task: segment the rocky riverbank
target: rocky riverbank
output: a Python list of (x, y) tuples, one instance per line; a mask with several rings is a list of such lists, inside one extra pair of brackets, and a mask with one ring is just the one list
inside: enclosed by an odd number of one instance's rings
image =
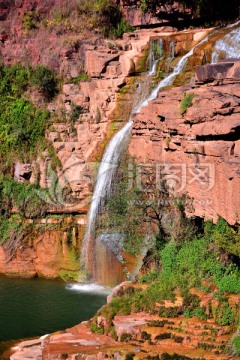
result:
[[(175, 301), (166, 300), (160, 304), (156, 302), (153, 314), (141, 312), (128, 315), (118, 315), (114, 317), (113, 322), (110, 328), (107, 319), (104, 315), (104, 310), (100, 310), (95, 319), (97, 325), (93, 326), (93, 322), (85, 322), (65, 331), (45, 336), (35, 340), (25, 341), (16, 345), (12, 350), (11, 360), (22, 360), (28, 358), (36, 360), (42, 359), (46, 360), (61, 359), (74, 360), (79, 359), (96, 360), (110, 358), (115, 359), (133, 357), (140, 359), (156, 358), (161, 359), (202, 359), (221, 360), (234, 359), (234, 356), (228, 355), (230, 347), (230, 340), (233, 335), (233, 328), (227, 325), (223, 326), (216, 323), (214, 319), (200, 319), (196, 317), (180, 316), (172, 315), (186, 306), (186, 301), (199, 301), (200, 306), (205, 307), (211, 312), (211, 308), (220, 306), (217, 300), (212, 299), (211, 295), (192, 288), (187, 299), (176, 293)], [(118, 297), (123, 288), (125, 293), (134, 288), (140, 290), (142, 286), (125, 283), (114, 292)], [(239, 306), (239, 296), (233, 295), (229, 297), (229, 301), (232, 306)], [(161, 309), (162, 315), (156, 315)], [(163, 309), (168, 315), (163, 316)]]

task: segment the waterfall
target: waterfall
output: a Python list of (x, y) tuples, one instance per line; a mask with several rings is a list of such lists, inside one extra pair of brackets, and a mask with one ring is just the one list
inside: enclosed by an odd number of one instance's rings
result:
[(175, 45), (173, 39), (170, 43), (169, 48), (169, 55), (170, 59), (174, 59), (175, 53)]
[(196, 47), (202, 44), (208, 40), (209, 36), (207, 36), (197, 44), (186, 54), (185, 54), (175, 66), (172, 73), (170, 74), (162, 80), (152, 92), (148, 98), (143, 102), (141, 104), (136, 112), (136, 114), (140, 112), (142, 107), (147, 106), (149, 101), (151, 101), (157, 98), (158, 92), (163, 88), (171, 85), (175, 79), (177, 75), (178, 75), (183, 71), (184, 67), (186, 64), (189, 57), (192, 56), (195, 48)]
[(212, 63), (216, 63), (223, 58), (239, 58), (240, 56), (240, 28), (236, 28), (227, 34), (222, 38), (218, 40), (215, 44), (214, 51), (212, 54)]
[[(109, 195), (111, 190), (112, 181), (122, 157), (126, 149), (131, 133), (132, 122), (131, 117), (125, 125), (111, 140), (105, 152), (101, 163), (99, 169), (88, 216), (87, 226), (83, 241), (82, 258), (87, 268), (93, 275), (95, 279), (97, 271), (95, 261), (95, 255), (94, 251), (95, 247), (95, 227), (99, 209)], [(138, 105), (136, 109), (134, 109), (135, 113), (139, 113), (143, 106), (147, 105), (149, 101), (153, 100), (157, 97), (159, 90), (171, 84), (175, 78), (183, 69), (188, 59), (193, 53), (194, 47), (208, 40), (208, 36), (206, 38), (196, 45), (184, 56), (181, 59), (174, 68), (172, 73), (162, 80), (146, 100), (142, 100)], [(152, 68), (149, 74), (150, 76), (154, 68), (156, 62), (152, 62)]]
[(162, 58), (163, 54), (163, 46), (164, 44), (163, 39), (159, 39), (155, 40), (152, 40), (150, 44), (150, 48), (149, 63), (149, 74), (150, 76), (155, 74), (156, 73), (157, 65), (158, 61)]
[[(98, 215), (99, 209), (104, 203), (105, 199), (109, 196), (113, 179), (122, 157), (125, 151), (130, 138), (132, 123), (131, 116), (129, 120), (119, 132), (114, 135), (106, 149), (101, 163), (99, 169), (94, 191), (88, 216), (87, 226), (83, 242), (82, 259), (85, 263), (88, 270), (94, 275), (96, 272), (95, 258), (96, 254), (94, 252), (96, 246), (95, 233), (96, 222)], [(189, 57), (193, 55), (194, 48), (208, 41), (209, 36), (207, 36), (197, 44), (186, 54), (185, 54), (175, 66), (172, 73), (162, 80), (147, 98), (142, 100), (134, 110), (135, 114), (140, 112), (142, 108), (147, 105), (149, 101), (156, 99), (160, 90), (172, 84), (177, 75), (179, 75), (183, 70)], [(154, 54), (154, 48), (156, 45), (156, 39), (154, 44), (150, 45), (151, 53), (149, 60), (152, 67), (148, 74), (151, 76), (156, 70), (156, 61), (158, 61)], [(163, 48), (163, 41), (157, 41), (159, 49)], [(171, 52), (173, 55), (174, 45), (173, 43)], [(158, 54), (162, 55), (159, 50)]]
[(96, 269), (94, 269), (94, 252), (93, 254), (94, 247), (95, 227), (99, 209), (110, 192), (112, 183), (113, 177), (117, 170), (123, 154), (124, 154), (130, 135), (132, 124), (130, 120), (111, 140), (105, 152), (98, 171), (97, 179), (91, 202), (88, 218), (87, 227), (83, 241), (83, 246), (82, 257), (86, 264), (87, 269), (94, 273)]

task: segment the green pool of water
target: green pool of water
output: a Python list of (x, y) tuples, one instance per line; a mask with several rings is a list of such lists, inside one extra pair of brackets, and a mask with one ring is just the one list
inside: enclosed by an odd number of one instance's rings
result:
[(59, 282), (39, 279), (12, 279), (0, 276), (0, 342), (10, 340), (43, 335), (52, 332), (70, 327), (90, 318), (106, 301), (107, 292), (102, 288), (93, 285), (89, 286), (71, 285)]

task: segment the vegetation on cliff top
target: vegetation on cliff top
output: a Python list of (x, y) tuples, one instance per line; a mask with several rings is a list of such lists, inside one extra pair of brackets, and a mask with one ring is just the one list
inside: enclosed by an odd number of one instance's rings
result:
[(24, 94), (31, 88), (35, 88), (40, 92), (47, 101), (51, 100), (57, 91), (57, 81), (56, 74), (51, 70), (43, 66), (38, 66), (33, 69), (30, 67), (24, 67), (20, 65), (6, 66), (0, 65), (0, 100), (1, 104), (0, 125), (0, 138), (1, 174), (9, 173), (12, 163), (18, 159), (23, 159), (27, 162), (36, 151), (39, 146), (45, 144), (44, 133), (48, 123), (49, 113), (47, 110), (42, 110), (33, 105)]
[[(225, 19), (229, 17), (236, 17), (238, 10), (239, 5), (237, 0), (231, 0), (227, 3), (222, 0), (221, 1), (217, 0), (179, 0), (180, 7), (184, 8), (182, 9), (189, 8), (191, 11), (191, 15), (195, 17), (199, 17), (200, 16), (206, 18), (218, 19), (221, 18)], [(174, 0), (165, 0), (160, 2), (159, 0), (140, 0), (140, 8), (144, 14), (148, 11), (154, 14), (154, 15), (158, 15), (158, 8), (161, 6), (174, 4)], [(160, 11), (159, 13), (159, 17), (164, 16)]]
[[(34, 218), (44, 215), (47, 206), (36, 191), (45, 192), (38, 187), (37, 180), (35, 185), (23, 184), (13, 180), (13, 166), (18, 161), (28, 162), (37, 157), (39, 149), (48, 146), (45, 136), (45, 129), (47, 128), (50, 116), (48, 111), (40, 109), (27, 99), (27, 92), (31, 89), (37, 89), (46, 100), (51, 100), (57, 91), (57, 78), (55, 73), (51, 70), (43, 66), (37, 66), (36, 68), (26, 67), (17, 64), (12, 66), (0, 65), (0, 100), (1, 106), (0, 123), (0, 221), (1, 243), (11, 240), (16, 241), (22, 233), (23, 235), (28, 225), (22, 223), (22, 219), (27, 218)], [(20, 214), (16, 217), (10, 215), (17, 209)]]
[(95, 0), (90, 2), (87, 0), (72, 0), (65, 3), (57, 2), (51, 5), (51, 10), (49, 7), (49, 15), (46, 17), (46, 9), (42, 8), (37, 10), (27, 11), (20, 18), (22, 22), (22, 28), (25, 33), (28, 33), (33, 30), (39, 29), (43, 27), (50, 30), (57, 30), (58, 34), (63, 34), (67, 32), (79, 33), (83, 33), (87, 31), (92, 31), (97, 32), (106, 37), (111, 37), (113, 38), (122, 36), (124, 32), (130, 31), (133, 29), (127, 22), (123, 16), (118, 5), (111, 0)]

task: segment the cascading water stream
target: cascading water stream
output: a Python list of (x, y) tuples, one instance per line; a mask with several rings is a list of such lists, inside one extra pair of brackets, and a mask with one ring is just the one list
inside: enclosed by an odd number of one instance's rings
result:
[(172, 73), (170, 74), (162, 80), (152, 92), (148, 98), (142, 103), (137, 112), (138, 113), (140, 112), (142, 107), (147, 106), (149, 101), (151, 101), (157, 98), (158, 92), (163, 88), (171, 85), (176, 77), (181, 73), (185, 66), (189, 57), (192, 56), (195, 48), (196, 47), (202, 44), (208, 40), (209, 36), (207, 36), (197, 44), (186, 54), (185, 54), (175, 66)]
[(228, 58), (239, 58), (240, 56), (240, 29), (236, 28), (222, 38), (220, 39), (216, 42), (214, 51), (212, 55), (212, 63), (215, 63), (219, 61), (221, 57)]
[(110, 192), (112, 182), (114, 174), (115, 174), (122, 156), (126, 148), (130, 135), (132, 123), (130, 120), (111, 140), (105, 152), (98, 171), (97, 179), (94, 191), (88, 216), (87, 228), (85, 234), (83, 241), (82, 259), (84, 260), (87, 268), (92, 272), (94, 272), (94, 255), (93, 250), (95, 231), (95, 226), (98, 214), (99, 209)]
[(171, 41), (170, 45), (169, 46), (169, 55), (170, 59), (173, 59), (175, 55), (175, 45), (174, 41)]
[[(143, 102), (141, 107), (140, 107), (138, 112), (141, 112), (140, 111), (143, 106), (147, 106), (149, 101), (155, 100), (157, 96), (159, 91), (163, 88), (172, 85), (173, 82), (177, 75), (181, 73), (185, 66), (189, 57), (193, 55), (194, 49), (198, 46), (208, 41), (210, 35), (208, 35), (191, 49), (188, 53), (184, 55), (174, 68), (172, 73), (162, 80), (147, 99)], [(224, 37), (226, 37), (227, 36), (231, 38), (232, 34), (237, 34), (237, 32), (239, 32), (239, 28), (233, 30)], [(228, 29), (237, 26), (240, 22), (240, 21), (237, 22), (233, 24), (232, 24), (224, 29)], [(237, 46), (233, 48), (237, 51)], [(234, 57), (239, 57), (239, 51), (237, 56)], [(215, 47), (216, 45), (217, 47), (217, 41), (216, 43)], [(239, 47), (239, 42), (238, 44), (238, 49)], [(213, 35), (214, 31), (211, 35)], [(239, 33), (238, 34), (237, 36), (239, 36)]]
[[(113, 179), (121, 159), (126, 149), (130, 137), (132, 125), (132, 116), (125, 125), (111, 140), (105, 152), (101, 163), (99, 169), (88, 217), (87, 227), (83, 241), (82, 259), (85, 263), (86, 267), (94, 276), (95, 270), (95, 258), (96, 254), (94, 253), (95, 245), (95, 228), (99, 209), (103, 204), (105, 200), (110, 193)], [(207, 36), (197, 44), (186, 54), (185, 54), (175, 66), (172, 73), (162, 80), (158, 85), (146, 99), (140, 102), (136, 109), (134, 109), (135, 113), (139, 113), (143, 107), (148, 105), (148, 102), (157, 98), (158, 93), (161, 89), (171, 85), (176, 77), (181, 73), (185, 66), (189, 57), (193, 55), (194, 49), (208, 40), (209, 36)], [(156, 70), (156, 59), (151, 61), (152, 68), (148, 75), (153, 75)]]
[(160, 39), (156, 40), (152, 40), (150, 44), (150, 48), (149, 65), (149, 75), (155, 75), (157, 67), (158, 61), (162, 58), (163, 54), (163, 43), (164, 45), (163, 39)]
[[(124, 153), (130, 137), (132, 122), (131, 117), (129, 122), (112, 138), (105, 152), (101, 163), (99, 169), (88, 216), (87, 227), (83, 240), (82, 259), (85, 263), (87, 269), (94, 275), (96, 273), (95, 264), (94, 244), (95, 242), (95, 227), (99, 209), (110, 192), (113, 178), (115, 174), (122, 156)], [(173, 72), (160, 82), (147, 99), (142, 101), (135, 110), (135, 113), (139, 113), (143, 106), (147, 105), (149, 101), (153, 100), (157, 97), (159, 90), (171, 84), (175, 78), (183, 69), (188, 59), (193, 53), (194, 46), (177, 64), (174, 68)], [(208, 40), (206, 38), (199, 43), (201, 43)], [(154, 68), (155, 63), (151, 64)], [(151, 75), (150, 71), (149, 75)]]

